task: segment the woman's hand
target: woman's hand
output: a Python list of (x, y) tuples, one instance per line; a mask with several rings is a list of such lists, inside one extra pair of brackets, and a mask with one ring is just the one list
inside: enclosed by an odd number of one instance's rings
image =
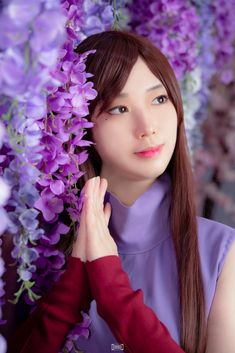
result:
[(88, 261), (92, 261), (101, 257), (112, 255), (118, 255), (117, 247), (115, 242), (109, 232), (108, 224), (111, 213), (111, 206), (108, 202), (104, 208), (104, 198), (107, 187), (107, 180), (103, 178), (98, 177), (92, 178), (87, 181), (84, 187), (84, 203), (83, 205), (77, 239), (74, 244), (72, 256), (79, 257), (83, 262)]

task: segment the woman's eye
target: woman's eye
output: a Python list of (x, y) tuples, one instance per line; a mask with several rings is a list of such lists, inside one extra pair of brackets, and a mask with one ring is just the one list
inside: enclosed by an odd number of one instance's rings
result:
[(168, 96), (164, 95), (162, 95), (157, 97), (152, 101), (157, 101), (158, 103), (156, 104), (161, 104), (166, 102), (167, 100), (168, 102)]
[(108, 113), (112, 115), (117, 115), (125, 113), (127, 110), (128, 109), (124, 106), (118, 106), (113, 108), (109, 110), (108, 109)]

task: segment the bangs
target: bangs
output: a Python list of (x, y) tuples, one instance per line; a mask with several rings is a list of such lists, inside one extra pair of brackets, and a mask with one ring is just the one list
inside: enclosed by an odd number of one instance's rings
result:
[[(130, 73), (139, 56), (138, 48), (133, 40), (122, 36), (117, 31), (115, 34), (107, 32), (105, 38), (102, 34), (99, 38), (99, 34), (96, 34), (97, 38), (96, 42), (89, 46), (89, 37), (77, 47), (75, 51), (78, 53), (82, 53), (87, 50), (94, 49), (97, 51), (93, 54), (91, 54), (87, 57), (86, 62), (87, 71), (95, 76), (89, 79), (94, 83), (94, 87), (99, 95), (91, 102), (89, 108), (90, 114), (93, 114), (95, 106), (98, 106), (99, 113), (104, 112), (114, 99), (123, 89)], [(85, 42), (87, 48), (86, 50), (83, 44)]]
[(168, 61), (161, 51), (146, 39), (128, 31), (116, 31), (112, 30), (95, 34), (88, 37), (78, 45), (74, 52), (81, 54), (90, 50), (96, 50), (95, 53), (88, 55), (86, 62), (86, 71), (94, 75), (89, 79), (94, 83), (94, 87), (98, 94), (96, 98), (90, 102), (89, 109), (90, 117), (94, 112), (96, 107), (99, 114), (105, 111), (118, 94), (122, 91), (133, 67), (139, 56), (143, 59), (150, 70), (161, 82), (164, 86), (172, 103), (176, 109), (179, 121), (183, 120), (183, 112), (181, 96), (179, 86), (173, 70)]

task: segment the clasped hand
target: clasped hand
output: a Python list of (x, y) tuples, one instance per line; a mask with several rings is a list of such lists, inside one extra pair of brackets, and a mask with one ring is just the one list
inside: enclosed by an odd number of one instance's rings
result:
[(82, 262), (91, 261), (109, 255), (118, 255), (117, 247), (115, 242), (110, 234), (108, 227), (108, 223), (111, 215), (111, 206), (108, 202), (104, 207), (104, 198), (108, 183), (105, 178), (96, 177), (88, 180), (83, 188), (84, 196), (84, 200), (77, 237), (73, 247), (72, 256), (80, 258)]

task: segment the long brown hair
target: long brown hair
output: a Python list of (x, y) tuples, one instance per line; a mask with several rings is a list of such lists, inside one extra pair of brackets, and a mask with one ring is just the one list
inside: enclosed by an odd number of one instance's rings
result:
[[(89, 120), (95, 108), (99, 104), (100, 112), (104, 111), (124, 86), (132, 68), (139, 56), (143, 59), (151, 71), (164, 85), (171, 101), (176, 109), (178, 120), (177, 140), (174, 152), (167, 168), (170, 174), (172, 182), (172, 197), (170, 218), (178, 272), (178, 286), (181, 311), (181, 333), (180, 346), (188, 353), (204, 353), (206, 346), (206, 324), (204, 291), (202, 279), (198, 246), (194, 180), (186, 138), (183, 116), (183, 109), (180, 89), (173, 71), (165, 56), (152, 44), (147, 39), (127, 31), (116, 31), (112, 30), (92, 35), (79, 44), (75, 51), (79, 54), (92, 49), (96, 50), (95, 54), (90, 54), (86, 61), (86, 67), (88, 72), (94, 75), (91, 79), (98, 94), (95, 100), (91, 101)], [(79, 180), (78, 187), (82, 188), (87, 179), (100, 174), (102, 162), (94, 147), (90, 147), (89, 158), (82, 166), (82, 170), (87, 173)], [(88, 130), (87, 139), (92, 140), (92, 129)]]

